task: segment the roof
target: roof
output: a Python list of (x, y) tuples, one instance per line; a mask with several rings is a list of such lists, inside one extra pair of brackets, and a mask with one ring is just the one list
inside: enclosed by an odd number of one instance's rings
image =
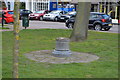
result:
[(91, 12), (89, 13), (96, 14), (103, 14), (105, 13), (95, 12)]
[(11, 10), (3, 10), (1, 11), (8, 12), (9, 11), (14, 12)]

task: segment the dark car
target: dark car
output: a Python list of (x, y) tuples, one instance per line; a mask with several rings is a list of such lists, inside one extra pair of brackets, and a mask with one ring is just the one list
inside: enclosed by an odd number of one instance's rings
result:
[[(99, 31), (103, 29), (106, 31), (108, 31), (112, 26), (112, 20), (110, 16), (103, 13), (95, 12), (91, 12), (90, 15), (88, 27), (89, 29), (93, 29)], [(74, 28), (73, 27), (75, 21), (75, 17), (71, 18), (66, 21), (66, 27), (70, 28)]]
[(32, 13), (32, 11), (24, 9), (20, 9), (20, 18), (21, 20), (24, 14), (28, 14), (28, 15)]
[(33, 19), (36, 20), (34, 19), (42, 21), (43, 19), (43, 15), (47, 14), (51, 11), (46, 10), (43, 10), (39, 11), (35, 11), (35, 12), (30, 14), (29, 17), (31, 19)]
[(60, 15), (58, 18), (59, 21), (66, 21), (72, 17), (74, 17), (76, 15), (76, 11), (70, 11), (72, 12), (68, 12), (67, 14)]

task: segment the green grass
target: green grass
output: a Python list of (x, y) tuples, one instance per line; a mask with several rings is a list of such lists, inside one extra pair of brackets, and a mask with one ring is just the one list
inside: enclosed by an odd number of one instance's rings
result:
[(4, 27), (0, 27), (0, 29), (10, 29), (5, 27)]
[[(70, 43), (70, 47), (72, 51), (89, 53), (94, 54), (100, 57), (100, 59), (99, 60), (88, 63), (80, 63), (62, 64), (56, 64), (42, 63), (38, 63), (34, 61), (28, 59), (23, 55), (26, 53), (28, 53), (32, 51), (43, 50), (53, 50), (55, 47), (55, 39), (62, 36), (65, 37), (69, 37), (71, 32), (71, 30), (66, 30), (46, 29), (43, 29), (39, 30), (22, 30), (20, 33), (20, 47), (19, 66), (19, 77), (22, 78), (117, 78), (118, 76), (118, 34), (114, 33), (105, 33), (99, 32), (89, 31), (87, 40), (83, 42), (72, 42)], [(3, 48), (3, 74), (3, 78), (11, 78), (12, 76), (12, 67), (13, 41), (13, 32), (7, 31), (9, 32), (3, 32), (3, 38), (2, 42)]]

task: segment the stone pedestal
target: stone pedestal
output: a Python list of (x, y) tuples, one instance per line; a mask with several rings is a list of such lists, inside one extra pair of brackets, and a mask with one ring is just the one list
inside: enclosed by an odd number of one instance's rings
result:
[(69, 38), (60, 37), (56, 39), (56, 47), (54, 51), (53, 50), (53, 55), (59, 57), (69, 57), (71, 55), (71, 51), (69, 49), (69, 42), (70, 42)]

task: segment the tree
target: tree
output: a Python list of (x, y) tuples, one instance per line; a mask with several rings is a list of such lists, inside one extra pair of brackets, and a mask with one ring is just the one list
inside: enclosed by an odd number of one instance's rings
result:
[(20, 14), (19, 10), (20, 2), (19, 0), (15, 0), (14, 7), (15, 5), (14, 10), (14, 43), (13, 56), (13, 78), (18, 79), (18, 65), (19, 51), (19, 12)]
[(25, 2), (20, 2), (20, 9), (25, 9)]
[(83, 40), (87, 39), (88, 25), (89, 20), (89, 16), (90, 12), (91, 4), (90, 2), (78, 2), (77, 13), (74, 26), (72, 33), (70, 37), (71, 41), (85, 41)]

